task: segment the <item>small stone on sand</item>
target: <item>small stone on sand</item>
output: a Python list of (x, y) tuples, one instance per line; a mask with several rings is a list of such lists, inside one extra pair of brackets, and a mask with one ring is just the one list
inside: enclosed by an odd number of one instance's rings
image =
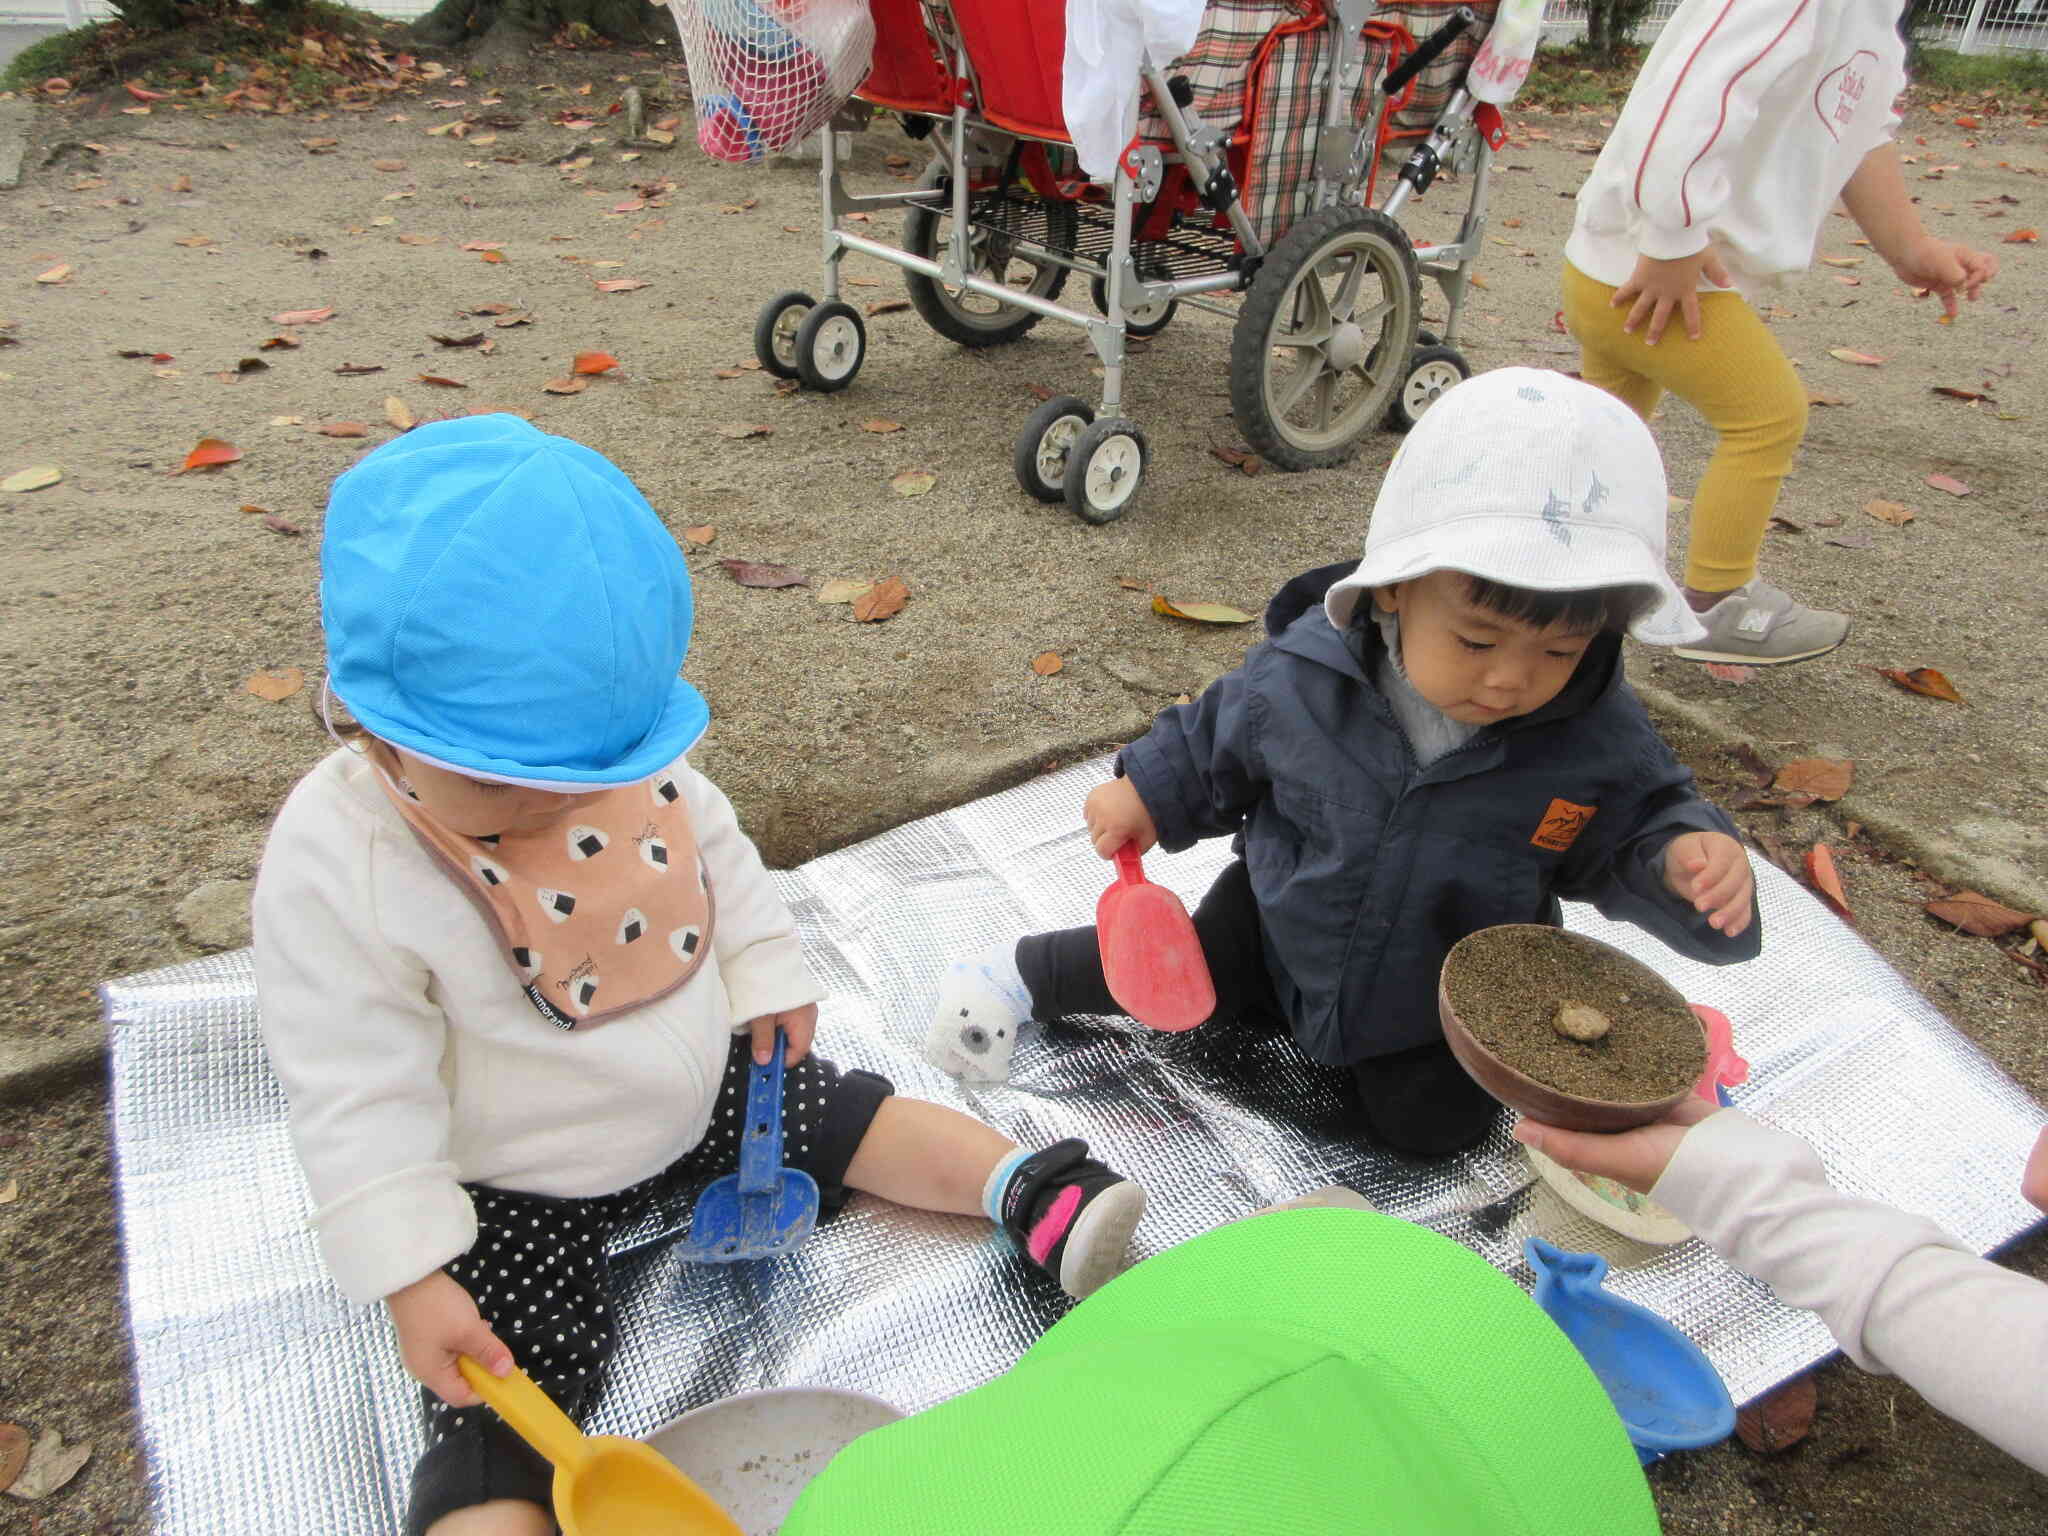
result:
[(1596, 1009), (1581, 1003), (1566, 1002), (1559, 1005), (1553, 1018), (1553, 1027), (1560, 1036), (1586, 1044), (1602, 1038), (1610, 1032), (1612, 1025), (1608, 1017)]

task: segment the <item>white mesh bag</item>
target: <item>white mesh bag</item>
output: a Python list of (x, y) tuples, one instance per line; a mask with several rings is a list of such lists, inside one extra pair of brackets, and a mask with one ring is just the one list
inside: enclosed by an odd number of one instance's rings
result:
[(875, 29), (865, 0), (668, 0), (681, 36), (693, 98), (699, 146), (717, 159), (743, 163), (786, 150), (826, 124), (849, 99), (870, 71)]

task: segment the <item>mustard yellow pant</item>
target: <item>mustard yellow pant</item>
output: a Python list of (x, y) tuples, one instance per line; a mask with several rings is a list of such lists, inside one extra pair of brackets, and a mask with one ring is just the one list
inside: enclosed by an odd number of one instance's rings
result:
[(1806, 426), (1808, 403), (1806, 388), (1765, 323), (1741, 296), (1731, 292), (1701, 294), (1701, 339), (1688, 339), (1680, 316), (1674, 314), (1655, 347), (1621, 329), (1628, 310), (1610, 303), (1615, 290), (1565, 263), (1562, 289), (1565, 320), (1581, 349), (1581, 376), (1624, 401), (1646, 420), (1666, 390), (1693, 405), (1718, 435), (1718, 445), (1693, 493), (1685, 585), (1703, 592), (1725, 592), (1753, 578), (1765, 531)]

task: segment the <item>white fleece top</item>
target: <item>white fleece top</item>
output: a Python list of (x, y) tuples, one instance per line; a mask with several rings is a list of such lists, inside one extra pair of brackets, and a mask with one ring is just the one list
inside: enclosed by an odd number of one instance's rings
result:
[(712, 952), (686, 986), (590, 1030), (565, 1032), (545, 1022), (525, 996), (475, 905), (430, 859), (359, 755), (337, 750), (299, 782), (273, 824), (252, 902), (262, 1037), (289, 1100), (291, 1134), (314, 1197), (313, 1225), (328, 1266), (351, 1301), (368, 1304), (422, 1277), (470, 1248), (477, 1228), (465, 1181), (551, 1196), (587, 1197), (623, 1189), (662, 1170), (702, 1139), (736, 1027), (822, 997), (804, 965), (793, 921), (722, 792), (680, 760), (674, 767), (707, 871), (714, 906)]
[(1802, 1139), (1727, 1109), (1690, 1129), (1651, 1194), (1735, 1268), (1766, 1283), (1787, 1304), (1816, 1311), (1849, 1357), (1866, 1370), (1897, 1375), (1938, 1409), (2037, 1470), (2048, 1471), (2048, 1285), (1980, 1258), (1930, 1220), (1832, 1190), (1816, 1153)]
[(1896, 30), (1901, 0), (1684, 0), (1655, 42), (1592, 172), (1578, 194), (1575, 224), (1565, 250), (1571, 265), (1599, 282), (1618, 286), (1630, 276), (1638, 254), (1676, 260), (1715, 243), (1738, 287), (1749, 290), (1810, 266), (1822, 222), (1867, 153), (1890, 139), (1899, 120), (1891, 105), (1904, 83), (1904, 46)]

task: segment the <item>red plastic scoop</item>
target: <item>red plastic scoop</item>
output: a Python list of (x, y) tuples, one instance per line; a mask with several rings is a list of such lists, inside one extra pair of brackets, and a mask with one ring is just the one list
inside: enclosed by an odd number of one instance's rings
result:
[(1212, 980), (1196, 933), (1185, 907), (1173, 893), (1146, 880), (1136, 847), (1128, 843), (1117, 850), (1118, 878), (1098, 901), (1097, 930), (1105, 980), (1112, 996), (1131, 1017), (1158, 1031), (1178, 1031), (1192, 1028), (1209, 1017), (1216, 1005)]

